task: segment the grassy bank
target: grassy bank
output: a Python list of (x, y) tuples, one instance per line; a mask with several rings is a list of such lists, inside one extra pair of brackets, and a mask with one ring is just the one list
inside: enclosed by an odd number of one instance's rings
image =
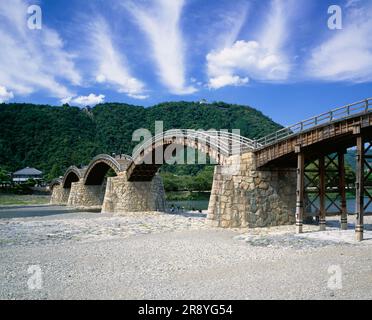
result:
[(47, 204), (49, 203), (50, 197), (49, 195), (26, 195), (4, 194), (0, 194), (0, 206), (3, 205), (30, 205)]
[(186, 191), (169, 191), (171, 192), (166, 192), (166, 200), (169, 201), (178, 201), (197, 200), (209, 200), (210, 194), (210, 192), (206, 192)]

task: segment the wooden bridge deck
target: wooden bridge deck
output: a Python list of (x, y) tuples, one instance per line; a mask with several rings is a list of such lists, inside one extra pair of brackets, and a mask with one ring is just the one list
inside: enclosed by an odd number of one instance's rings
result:
[(300, 148), (305, 154), (307, 158), (315, 158), (322, 154), (329, 154), (337, 151), (341, 149), (345, 150), (356, 145), (355, 135), (360, 134), (367, 140), (372, 138), (372, 99), (368, 99), (340, 108), (336, 109), (316, 117), (306, 120), (287, 128), (278, 131), (257, 141), (255, 150), (257, 167), (260, 167), (273, 165), (277, 166), (296, 167), (297, 163), (296, 153), (296, 149)]
[[(347, 217), (345, 183), (345, 166), (344, 155), (347, 149), (356, 146), (356, 178), (355, 182), (356, 194), (356, 238), (359, 242), (363, 239), (364, 221), (364, 214), (372, 202), (372, 195), (371, 188), (368, 184), (369, 178), (372, 174), (372, 168), (370, 151), (372, 151), (372, 111), (370, 107), (372, 103), (372, 99), (367, 99), (328, 112), (321, 115), (298, 123), (293, 126), (280, 130), (255, 142), (256, 165), (260, 168), (268, 168), (272, 165), (290, 167), (297, 167), (296, 208), (296, 226), (298, 234), (302, 232), (303, 221), (306, 210), (305, 196), (309, 185), (313, 184), (314, 192), (320, 204), (317, 208), (320, 230), (325, 230), (327, 210), (326, 199), (340, 209), (342, 230), (347, 228)], [(337, 191), (340, 198), (340, 206), (326, 193), (335, 191), (327, 189), (328, 172), (333, 164), (338, 182)], [(315, 167), (311, 169), (312, 177), (305, 172), (310, 161)], [(314, 206), (316, 200), (310, 200), (310, 205)], [(364, 201), (367, 196), (368, 202)]]

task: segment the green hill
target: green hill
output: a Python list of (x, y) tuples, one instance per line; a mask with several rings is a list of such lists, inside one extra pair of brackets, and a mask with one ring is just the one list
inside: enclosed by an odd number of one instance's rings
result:
[[(257, 110), (246, 106), (228, 104), (221, 102), (209, 104), (202, 104), (190, 102), (168, 102), (147, 108), (125, 104), (113, 103), (100, 104), (93, 108), (78, 109), (67, 105), (60, 107), (44, 105), (22, 104), (0, 104), (0, 166), (4, 169), (11, 171), (27, 166), (32, 166), (44, 171), (49, 179), (61, 175), (67, 167), (73, 164), (80, 165), (87, 164), (92, 157), (100, 153), (122, 153), (131, 154), (134, 146), (139, 142), (131, 142), (134, 129), (147, 128), (154, 132), (155, 121), (163, 121), (165, 130), (173, 128), (208, 129), (240, 129), (242, 135), (251, 138), (261, 137), (282, 127), (277, 124)], [(195, 173), (199, 171), (189, 169)]]

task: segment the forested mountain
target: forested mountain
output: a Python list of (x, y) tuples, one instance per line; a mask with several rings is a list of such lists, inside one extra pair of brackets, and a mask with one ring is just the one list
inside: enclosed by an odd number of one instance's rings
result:
[(280, 128), (280, 126), (257, 110), (246, 106), (232, 105), (221, 102), (206, 104), (201, 104), (197, 102), (168, 102), (147, 108), (125, 104), (113, 103), (100, 104), (93, 108), (86, 108), (82, 109), (66, 105), (59, 107), (44, 105), (20, 104), (0, 104), (0, 167), (11, 172), (26, 166), (35, 167), (45, 172), (48, 179), (61, 175), (67, 167), (73, 164), (78, 165), (88, 164), (92, 157), (100, 153), (121, 153), (132, 154), (133, 147), (139, 142), (132, 142), (132, 134), (135, 129), (146, 128), (154, 132), (155, 121), (163, 121), (165, 130), (173, 128), (208, 129), (240, 129), (242, 135), (251, 138), (261, 137)]

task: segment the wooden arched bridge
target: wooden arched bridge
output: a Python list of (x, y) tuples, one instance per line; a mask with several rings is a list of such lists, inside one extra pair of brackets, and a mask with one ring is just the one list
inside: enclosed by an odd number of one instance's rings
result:
[(372, 170), (369, 161), (372, 157), (369, 153), (372, 139), (372, 126), (371, 99), (366, 99), (328, 112), (280, 130), (260, 139), (254, 140), (226, 131), (204, 131), (176, 129), (159, 134), (144, 142), (131, 156), (125, 155), (116, 156), (100, 155), (94, 158), (86, 168), (70, 167), (61, 179), (53, 181), (51, 185), (53, 191), (52, 202), (84, 207), (101, 207), (104, 212), (118, 212), (165, 210), (164, 190), (161, 179), (157, 174), (159, 168), (175, 156), (174, 153), (185, 147), (195, 149), (209, 156), (216, 164), (208, 212), (208, 220), (210, 224), (223, 227), (260, 227), (296, 223), (297, 232), (302, 232), (303, 221), (310, 213), (318, 217), (321, 231), (325, 229), (326, 215), (331, 211), (341, 215), (341, 229), (347, 229), (347, 217), (345, 179), (345, 163), (344, 154), (348, 148), (356, 147), (356, 233), (358, 241), (363, 239), (363, 216), (372, 201), (368, 183)]
[(173, 154), (176, 149), (169, 146), (178, 146), (182, 148), (186, 147), (198, 150), (202, 153), (207, 155), (214, 160), (217, 165), (224, 165), (228, 163), (228, 159), (233, 155), (241, 155), (242, 153), (254, 150), (254, 141), (234, 133), (219, 131), (201, 131), (186, 129), (176, 129), (167, 131), (157, 135), (146, 141), (133, 153), (133, 161), (129, 166), (127, 174), (130, 181), (151, 181), (158, 170), (164, 163), (168, 163)]
[[(341, 215), (341, 229), (347, 229), (347, 216), (345, 182), (345, 164), (344, 155), (348, 148), (356, 147), (356, 211), (357, 216), (356, 227), (357, 239), (361, 240), (363, 236), (363, 220), (364, 212), (371, 203), (372, 199), (368, 184), (368, 180), (372, 172), (370, 162), (371, 158), (372, 126), (372, 115), (371, 111), (372, 99), (368, 99), (335, 109), (278, 131), (256, 141), (257, 145), (255, 151), (257, 168), (261, 168), (274, 166), (289, 167), (297, 167), (297, 180), (296, 221), (298, 232), (302, 232), (302, 225), (304, 213), (304, 202), (306, 190), (313, 184), (308, 169), (312, 163), (312, 172), (318, 179), (318, 183), (314, 186), (316, 198), (320, 201), (317, 207), (310, 199), (310, 206), (314, 206), (319, 215), (321, 231), (325, 229), (327, 208), (333, 205), (338, 208)], [(339, 180), (336, 190), (327, 186), (327, 170), (336, 170)], [(336, 193), (339, 197), (340, 202), (338, 206), (332, 197), (328, 196), (327, 193)], [(330, 205), (325, 204), (327, 199)]]

